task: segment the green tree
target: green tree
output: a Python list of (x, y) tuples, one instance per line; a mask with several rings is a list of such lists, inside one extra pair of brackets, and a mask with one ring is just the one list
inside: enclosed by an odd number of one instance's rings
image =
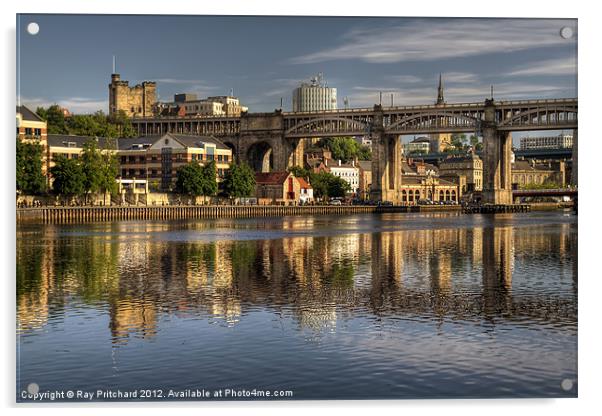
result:
[(106, 115), (103, 111), (98, 111), (92, 114), (87, 114), (73, 115), (66, 120), (61, 108), (56, 104), (46, 108), (38, 107), (36, 111), (39, 116), (48, 122), (48, 134), (69, 134), (85, 136), (110, 137), (135, 137), (136, 133), (130, 120), (123, 111), (111, 116)]
[(84, 143), (82, 155), (79, 160), (84, 176), (84, 190), (86, 194), (92, 194), (103, 193), (106, 205), (106, 193), (115, 194), (117, 191), (117, 187), (116, 178), (119, 172), (119, 165), (116, 154), (112, 151), (115, 147), (110, 140), (107, 140), (107, 144), (106, 148), (100, 148), (96, 139), (92, 139)]
[(210, 162), (203, 166), (203, 196), (212, 196), (216, 195), (218, 190), (217, 177), (217, 167), (215, 161), (211, 160)]
[(229, 169), (226, 171), (223, 182), (224, 191), (227, 196), (231, 198), (249, 197), (254, 194), (255, 188), (255, 175), (250, 166), (245, 163), (239, 164), (231, 164)]
[(300, 178), (309, 179), (311, 174), (311, 173), (308, 169), (298, 166), (293, 166), (289, 168), (288, 167), (288, 171), (292, 173), (294, 177)]
[(372, 154), (371, 149), (370, 147), (365, 145), (361, 145), (358, 152), (357, 157), (360, 160), (364, 161), (371, 160), (372, 158)]
[(193, 196), (200, 196), (203, 192), (203, 170), (201, 165), (197, 163), (191, 162), (179, 168), (177, 174), (176, 187), (176, 191), (182, 194)]
[(343, 161), (345, 163), (357, 158), (361, 160), (370, 160), (372, 155), (369, 147), (360, 145), (353, 137), (335, 137), (333, 138), (325, 138), (320, 141), (319, 145), (330, 150), (334, 159)]
[(189, 163), (181, 167), (177, 173), (176, 188), (177, 192), (191, 196), (211, 196), (216, 194), (217, 190), (216, 167), (215, 162), (212, 161), (204, 166), (194, 162)]
[(311, 173), (311, 183), (316, 197), (323, 198), (343, 197), (352, 190), (348, 182), (339, 177), (327, 172)]
[(46, 179), (42, 172), (42, 158), (43, 150), (41, 145), (37, 143), (24, 142), (17, 137), (16, 148), (16, 189), (25, 194), (40, 194), (46, 190)]
[(110, 122), (118, 128), (119, 137), (135, 137), (137, 134), (131, 123), (131, 119), (127, 117), (126, 112), (120, 109), (117, 113), (109, 117)]
[(80, 163), (84, 178), (84, 191), (86, 194), (90, 193), (94, 194), (100, 192), (103, 181), (103, 167), (104, 163), (102, 155), (98, 148), (96, 140), (92, 139), (84, 143), (82, 154), (80, 158)]
[(477, 136), (475, 135), (471, 135), (470, 138), (470, 143), (474, 148), (479, 142), (479, 140)]
[(63, 156), (59, 156), (55, 158), (55, 165), (50, 170), (53, 180), (52, 188), (55, 193), (62, 196), (72, 197), (82, 195), (85, 193), (84, 183), (86, 178), (81, 165), (76, 159), (69, 159)]
[(116, 146), (115, 139), (107, 139), (107, 148), (100, 150), (101, 156), (101, 172), (99, 186), (99, 190), (103, 193), (105, 200), (106, 205), (106, 194), (116, 194), (118, 190), (116, 179), (119, 173), (119, 163), (117, 155), (113, 150)]
[(65, 119), (63, 111), (59, 105), (55, 104), (47, 108), (39, 107), (37, 108), (36, 112), (41, 118), (47, 122), (47, 130), (48, 134), (67, 134), (68, 132), (65, 123)]

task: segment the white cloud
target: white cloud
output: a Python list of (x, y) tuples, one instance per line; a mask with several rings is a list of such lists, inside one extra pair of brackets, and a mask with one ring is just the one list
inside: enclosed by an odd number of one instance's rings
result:
[(479, 77), (477, 74), (465, 72), (448, 72), (442, 74), (444, 84), (447, 83), (474, 83), (479, 81)]
[(572, 57), (566, 57), (564, 58), (559, 58), (539, 61), (520, 66), (505, 75), (512, 76), (546, 76), (577, 75), (577, 65), (576, 58)]
[(572, 26), (575, 33), (574, 21), (519, 19), (421, 20), (412, 21), (404, 25), (393, 27), (381, 27), (370, 29), (352, 30), (343, 37), (343, 43), (335, 47), (292, 58), (288, 62), (295, 64), (308, 64), (336, 60), (355, 59), (373, 63), (391, 63), (405, 61), (428, 61), (503, 52), (510, 52), (565, 44), (575, 42), (576, 36), (568, 40), (562, 38), (558, 33), (562, 26)]
[(100, 110), (104, 111), (106, 113), (108, 110), (108, 99), (101, 100), (97, 99), (80, 97), (72, 97), (63, 99), (51, 100), (41, 97), (22, 97), (20, 103), (35, 111), (36, 107), (47, 107), (56, 104), (67, 109), (72, 113), (77, 114), (86, 114), (93, 113)]
[(412, 84), (419, 83), (423, 81), (423, 79), (417, 76), (413, 75), (396, 75), (388, 77), (392, 82), (404, 84)]
[[(379, 90), (383, 93), (382, 103), (386, 106), (390, 105), (390, 93), (394, 95), (394, 105), (412, 105), (431, 104), (435, 102), (437, 93), (436, 88), (430, 86), (411, 88), (393, 88), (357, 86), (352, 89), (352, 93), (348, 96), (351, 107), (370, 107), (379, 102)], [(494, 97), (498, 100), (525, 99), (534, 97), (547, 98), (558, 98), (574, 96), (576, 91), (567, 90), (566, 86), (521, 82), (505, 82), (494, 85)], [(470, 85), (464, 84), (451, 85), (445, 88), (444, 93), (446, 101), (451, 103), (474, 102), (481, 102), (490, 96), (490, 85), (478, 82)]]
[[(164, 78), (150, 78), (159, 83), (174, 84), (204, 84), (204, 81), (200, 80), (190, 79), (165, 78)], [(141, 80), (135, 80), (135, 82), (141, 82)]]

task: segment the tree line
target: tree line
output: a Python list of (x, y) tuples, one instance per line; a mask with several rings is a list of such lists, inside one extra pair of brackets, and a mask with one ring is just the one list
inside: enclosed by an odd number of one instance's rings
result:
[(43, 120), (47, 122), (47, 128), (48, 134), (65, 134), (96, 137), (106, 137), (110, 138), (123, 137), (135, 137), (136, 133), (130, 120), (123, 110), (112, 116), (106, 114), (102, 111), (98, 111), (92, 114), (82, 114), (65, 117), (62, 108), (56, 104), (48, 107), (37, 107), (36, 112)]
[(87, 203), (88, 195), (99, 194), (117, 194), (116, 178), (119, 172), (119, 165), (116, 154), (108, 149), (99, 149), (96, 140), (89, 140), (83, 146), (82, 154), (77, 159), (71, 159), (61, 155), (57, 156), (54, 160), (54, 165), (50, 169), (50, 174), (53, 180), (52, 189), (55, 194), (68, 197), (83, 197)]
[[(219, 191), (216, 172), (217, 172), (215, 161), (211, 161), (205, 165), (201, 165), (195, 162), (191, 162), (181, 167), (177, 172), (175, 187), (176, 192), (193, 197), (202, 196), (209, 197), (219, 195)], [(248, 164), (242, 163), (240, 164), (232, 163), (225, 173), (222, 183), (221, 195), (230, 198), (236, 198), (249, 197), (254, 194), (256, 185), (255, 174)]]
[[(52, 182), (51, 188), (47, 189), (47, 181), (42, 169), (43, 151), (41, 144), (20, 140), (17, 136), (16, 141), (16, 188), (19, 193), (30, 195), (39, 195), (50, 191), (58, 196), (83, 198), (87, 202), (88, 196), (96, 194), (116, 194), (118, 189), (116, 180), (119, 175), (119, 163), (116, 154), (111, 151), (110, 138), (106, 148), (99, 148), (97, 141), (93, 138), (84, 144), (82, 153), (76, 158), (68, 158), (62, 155), (56, 156), (49, 171)], [(217, 168), (214, 160), (205, 165), (194, 162), (183, 165), (177, 172), (175, 192), (191, 196), (218, 196)], [(253, 196), (255, 188), (255, 174), (247, 164), (233, 164), (224, 174), (222, 195), (232, 198)]]
[(333, 159), (340, 160), (344, 163), (347, 163), (353, 160), (371, 160), (372, 156), (370, 146), (362, 145), (352, 137), (333, 137), (331, 138), (323, 138), (316, 144), (320, 147), (328, 149), (331, 153)]

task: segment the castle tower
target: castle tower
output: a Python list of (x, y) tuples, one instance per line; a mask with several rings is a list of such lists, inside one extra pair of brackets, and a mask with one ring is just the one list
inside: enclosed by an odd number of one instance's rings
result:
[(127, 117), (150, 117), (153, 113), (153, 108), (156, 102), (156, 82), (146, 81), (132, 87), (129, 86), (129, 82), (121, 79), (120, 74), (114, 73), (111, 76), (111, 82), (109, 85), (109, 115), (114, 115), (123, 110)]

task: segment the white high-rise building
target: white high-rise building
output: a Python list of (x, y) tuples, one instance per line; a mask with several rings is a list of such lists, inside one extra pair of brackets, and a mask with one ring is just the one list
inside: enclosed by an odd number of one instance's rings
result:
[(294, 112), (305, 112), (329, 110), (337, 110), (337, 92), (336, 88), (328, 87), (320, 72), (316, 77), (311, 78), (310, 83), (303, 83), (298, 87), (294, 89), (292, 100)]
[(520, 139), (520, 150), (541, 149), (554, 149), (571, 148), (573, 144), (573, 136), (568, 134), (562, 134), (555, 136), (524, 137)]

